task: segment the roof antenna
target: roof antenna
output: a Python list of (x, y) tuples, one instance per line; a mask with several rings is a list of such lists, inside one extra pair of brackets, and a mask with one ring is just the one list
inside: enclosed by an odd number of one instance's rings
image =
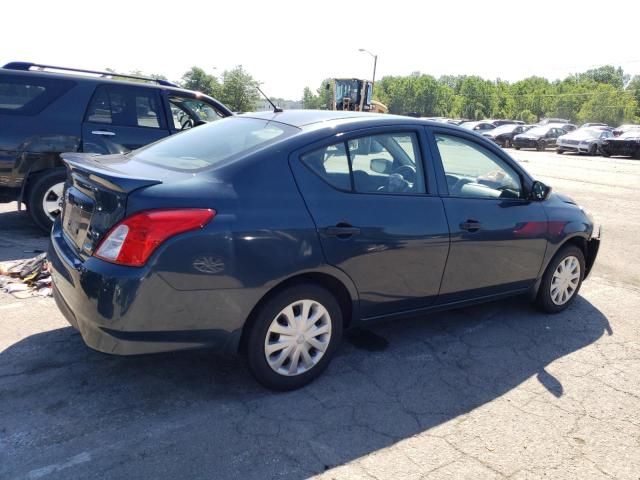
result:
[(270, 98), (266, 96), (264, 92), (260, 89), (258, 85), (256, 83), (255, 87), (265, 98), (271, 105), (273, 108), (273, 112), (275, 113), (279, 113), (283, 112), (283, 110), (275, 105), (271, 100)]

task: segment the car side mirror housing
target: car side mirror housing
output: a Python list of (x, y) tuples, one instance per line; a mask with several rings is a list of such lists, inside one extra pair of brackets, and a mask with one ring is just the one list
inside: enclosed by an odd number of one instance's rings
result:
[(387, 159), (376, 158), (370, 161), (370, 169), (374, 172), (382, 174), (385, 174), (390, 172), (392, 168), (392, 162)]
[(534, 181), (531, 188), (531, 199), (537, 201), (542, 201), (547, 199), (552, 189), (550, 187), (539, 181)]

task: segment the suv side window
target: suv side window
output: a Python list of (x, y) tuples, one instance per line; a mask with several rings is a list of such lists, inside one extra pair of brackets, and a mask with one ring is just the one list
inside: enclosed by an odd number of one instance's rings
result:
[(36, 77), (27, 78), (27, 77), (4, 75), (0, 77), (0, 113), (22, 115), (32, 115), (37, 114), (59, 97), (73, 87), (74, 82), (69, 80), (36, 78)]
[(169, 100), (172, 118), (173, 128), (177, 130), (182, 130), (187, 129), (202, 123), (207, 123), (224, 118), (224, 115), (207, 102), (194, 98), (170, 94)]
[(324, 147), (302, 155), (301, 160), (318, 175), (335, 188), (362, 193), (387, 193), (402, 194), (425, 193), (425, 186), (421, 163), (417, 155), (418, 149), (417, 139), (413, 133), (399, 133), (395, 134), (384, 134), (362, 137)]
[(451, 135), (436, 133), (435, 138), (444, 169), (450, 196), (484, 198), (521, 198), (522, 192), (520, 177), (514, 169), (496, 155), (472, 141), (459, 137)]
[(161, 112), (159, 93), (156, 90), (116, 85), (102, 85), (97, 88), (89, 106), (86, 116), (86, 122), (109, 124), (114, 126), (160, 128), (165, 127)]

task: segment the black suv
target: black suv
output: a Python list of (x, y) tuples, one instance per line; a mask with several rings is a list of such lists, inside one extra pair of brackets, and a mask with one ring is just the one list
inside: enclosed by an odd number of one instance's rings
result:
[(100, 154), (124, 153), (186, 129), (232, 115), (231, 111), (221, 103), (203, 94), (183, 89), (167, 81), (141, 77), (18, 62), (12, 62), (0, 69), (0, 201), (25, 203), (35, 223), (46, 231), (50, 230), (53, 220), (59, 213), (61, 197), (66, 174), (59, 154), (63, 152), (94, 152)]

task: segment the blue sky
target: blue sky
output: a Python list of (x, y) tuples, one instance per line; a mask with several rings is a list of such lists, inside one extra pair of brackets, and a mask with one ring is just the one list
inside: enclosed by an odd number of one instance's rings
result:
[(603, 2), (542, 0), (522, 2), (496, 0), (470, 1), (376, 1), (352, 2), (328, 0), (286, 1), (179, 2), (110, 0), (106, 2), (52, 0), (48, 1), (6, 2), (3, 6), (0, 33), (0, 65), (15, 59), (92, 69), (112, 68), (122, 72), (138, 69), (148, 73), (161, 73), (176, 81), (190, 66), (197, 65), (216, 75), (240, 63), (260, 82), (267, 95), (300, 99), (304, 86), (317, 88), (322, 78), (343, 76), (371, 78), (373, 58), (357, 49), (364, 48), (378, 55), (377, 77), (388, 75), (406, 75), (416, 71), (433, 74), (473, 74), (492, 79), (499, 77), (511, 81), (535, 74), (553, 79), (607, 63), (620, 65), (631, 74), (640, 74), (640, 54), (638, 28), (640, 1)]

